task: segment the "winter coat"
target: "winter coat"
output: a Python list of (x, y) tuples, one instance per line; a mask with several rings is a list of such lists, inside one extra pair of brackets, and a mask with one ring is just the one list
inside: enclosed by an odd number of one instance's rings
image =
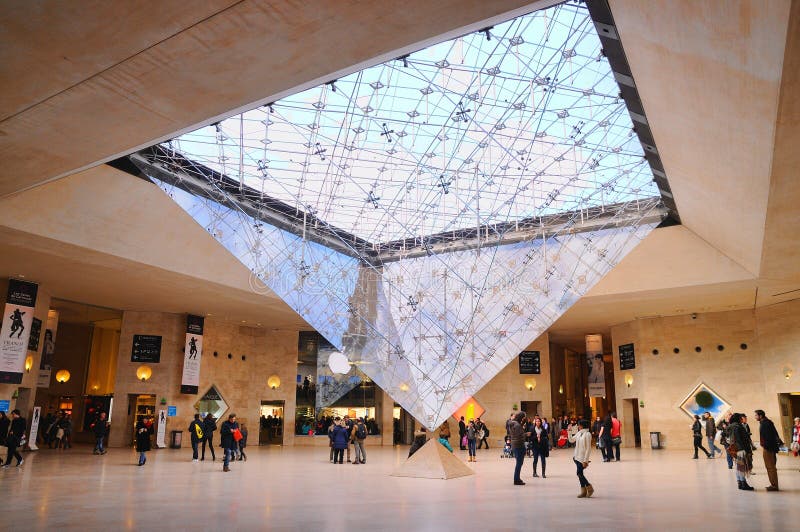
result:
[(335, 425), (331, 433), (331, 440), (333, 444), (334, 449), (347, 449), (349, 437), (347, 428), (340, 425)]
[(783, 442), (779, 436), (777, 431), (772, 421), (764, 417), (760, 422), (760, 427), (759, 429), (761, 446), (767, 451), (775, 453), (779, 452), (779, 449)]
[(530, 429), (530, 435), (529, 439), (532, 448), (541, 454), (547, 455), (550, 447), (548, 433), (549, 432), (542, 427), (541, 432), (537, 435), (535, 426)]
[(213, 436), (213, 432), (217, 430), (217, 425), (214, 419), (207, 418), (203, 420), (203, 427), (204, 439), (211, 440)]
[[(240, 428), (238, 422), (226, 420), (222, 424), (220, 429), (221, 447), (224, 449), (234, 450), (238, 448), (238, 442), (236, 442), (233, 436), (233, 431)], [(205, 437), (210, 437), (207, 433)]]
[(570, 442), (575, 443), (574, 458), (576, 461), (583, 463), (589, 462), (589, 458), (591, 453), (591, 434), (588, 429), (581, 429), (575, 436), (568, 438)]
[(514, 420), (509, 423), (509, 434), (510, 444), (513, 449), (517, 449), (524, 448), (525, 434), (524, 430), (522, 426), (518, 421)]
[(717, 429), (716, 428), (713, 417), (709, 416), (705, 421), (705, 431), (706, 437), (712, 438), (715, 437)]
[(752, 453), (753, 449), (751, 440), (744, 425), (740, 423), (733, 423), (729, 425), (730, 443), (735, 444), (737, 451), (744, 451), (747, 453)]
[(107, 432), (107, 428), (108, 424), (107, 419), (100, 420), (99, 417), (95, 423), (93, 429), (94, 434), (96, 438), (106, 437)]
[[(204, 430), (204, 425), (203, 421), (199, 420), (192, 420), (188, 428), (191, 438), (191, 442), (198, 443), (202, 441), (205, 435)], [(200, 428), (201, 433), (203, 433), (203, 437), (198, 436), (197, 432), (196, 427)]]
[(240, 431), (242, 435), (242, 437), (239, 442), (239, 448), (242, 449), (246, 447), (247, 443), (248, 432), (246, 428), (241, 428)]
[(702, 435), (702, 426), (699, 420), (695, 420), (692, 426), (692, 430), (694, 438), (695, 437), (701, 437)]
[(10, 429), (6, 441), (7, 447), (12, 448), (19, 447), (21, 439), (24, 435), (26, 427), (26, 421), (23, 417), (18, 417), (10, 421)]
[(151, 450), (150, 436), (153, 432), (152, 425), (148, 426), (141, 420), (137, 422), (135, 427), (136, 439), (136, 450), (139, 452), (146, 452)]
[(8, 417), (3, 417), (0, 421), (0, 447), (5, 445), (11, 421)]

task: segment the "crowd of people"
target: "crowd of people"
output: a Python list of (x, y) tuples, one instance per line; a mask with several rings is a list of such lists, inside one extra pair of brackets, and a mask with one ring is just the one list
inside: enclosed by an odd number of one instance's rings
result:
[[(332, 422), (328, 427), (327, 431), (329, 439), (330, 453), (330, 461), (335, 464), (343, 464), (346, 450), (346, 461), (355, 465), (366, 464), (366, 452), (364, 444), (367, 436), (369, 434), (366, 421), (363, 417), (352, 419), (346, 414), (342, 419), (338, 416), (333, 418)], [(354, 450), (354, 459), (351, 461), (350, 447), (352, 446)]]
[[(223, 452), (223, 472), (230, 472), (230, 461), (247, 461), (245, 450), (247, 445), (248, 429), (244, 423), (240, 425), (237, 420), (236, 414), (231, 413), (219, 428), (220, 434), (220, 447)], [(199, 413), (195, 413), (194, 418), (188, 427), (192, 449), (192, 462), (204, 461), (207, 447), (210, 453), (212, 461), (216, 459), (213, 440), (214, 434), (218, 429), (217, 420), (210, 412), (203, 419)]]

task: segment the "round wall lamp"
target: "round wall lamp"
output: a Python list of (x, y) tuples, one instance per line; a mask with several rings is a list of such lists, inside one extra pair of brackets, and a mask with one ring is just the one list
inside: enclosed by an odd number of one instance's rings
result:
[(267, 383), (269, 387), (273, 390), (275, 390), (280, 387), (281, 382), (280, 379), (277, 375), (273, 374), (273, 375), (269, 376), (267, 380)]
[(563, 385), (559, 385), (559, 386), (558, 390), (559, 394), (563, 394), (564, 393), (564, 389)]
[(68, 382), (71, 376), (70, 372), (69, 371), (65, 369), (60, 369), (56, 374), (56, 380), (60, 383), (64, 383)]
[(793, 374), (793, 369), (791, 366), (787, 366), (783, 368), (783, 375), (786, 380), (792, 379), (791, 378)]
[(630, 388), (634, 381), (633, 376), (629, 373), (627, 373), (624, 378), (626, 384), (628, 388)]
[(152, 370), (149, 366), (145, 365), (140, 365), (136, 370), (136, 374), (137, 378), (143, 382), (147, 381), (152, 375)]
[(31, 356), (27, 356), (25, 360), (25, 371), (29, 373), (33, 366), (33, 357)]
[(525, 386), (528, 391), (532, 391), (535, 389), (537, 384), (535, 379), (533, 378), (529, 378), (525, 380)]

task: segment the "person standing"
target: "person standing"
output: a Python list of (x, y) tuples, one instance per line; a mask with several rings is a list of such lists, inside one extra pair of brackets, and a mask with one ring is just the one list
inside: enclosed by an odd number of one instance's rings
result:
[(592, 496), (594, 492), (593, 486), (589, 483), (584, 474), (585, 469), (589, 467), (591, 451), (591, 434), (589, 431), (589, 420), (581, 419), (579, 423), (580, 431), (573, 437), (572, 441), (575, 445), (573, 460), (576, 466), (576, 471), (581, 489), (578, 498), (588, 498)]
[[(617, 417), (616, 412), (611, 412), (611, 420), (612, 424), (611, 431), (611, 442), (615, 455), (615, 459), (618, 463), (620, 460), (620, 448), (622, 440), (621, 437), (621, 422)], [(609, 460), (611, 457), (611, 450), (609, 450)]]
[(93, 453), (102, 455), (106, 454), (106, 450), (104, 448), (104, 440), (107, 434), (108, 428), (108, 423), (106, 420), (106, 412), (101, 412), (94, 424), (93, 431), (95, 437), (96, 443)]
[(248, 431), (244, 422), (241, 426), (240, 430), (242, 437), (238, 442), (239, 450), (239, 456), (238, 461), (243, 461), (241, 460), (247, 461), (247, 457), (244, 451), (247, 444)]
[(711, 454), (703, 447), (702, 442), (702, 427), (699, 415), (694, 415), (694, 421), (691, 428), (692, 430), (693, 438), (694, 454), (693, 459), (698, 459), (698, 449), (702, 450), (706, 454), (707, 458), (712, 458)]
[(729, 411), (717, 426), (717, 429), (720, 433), (720, 443), (724, 451), (729, 469), (733, 469), (733, 457), (729, 451), (728, 451), (730, 443), (730, 437), (729, 432), (730, 420), (732, 413)]
[(747, 455), (752, 453), (752, 442), (743, 421), (746, 417), (740, 413), (735, 413), (730, 417), (729, 438), (729, 444), (733, 449), (736, 454), (736, 479), (740, 490), (752, 491), (755, 489), (747, 483), (747, 476), (750, 474), (751, 466)]
[(193, 463), (198, 461), (198, 448), (204, 437), (203, 425), (203, 421), (201, 421), (199, 413), (195, 413), (193, 421), (189, 424), (188, 431), (190, 435), (193, 454), (192, 459)]
[[(0, 446), (7, 446), (7, 437), (11, 421), (6, 415), (4, 411), (0, 411)], [(0, 458), (0, 465), (3, 465), (3, 460)]]
[(354, 445), (355, 458), (354, 465), (365, 464), (366, 460), (366, 454), (364, 445), (367, 435), (367, 429), (363, 418), (359, 418), (353, 426), (351, 437)]
[(215, 453), (213, 443), (213, 434), (217, 429), (217, 425), (214, 416), (209, 412), (203, 420), (203, 433), (204, 435), (202, 443), (201, 461), (203, 461), (205, 456), (206, 446), (207, 444), (212, 457), (212, 461), (215, 461)]
[(17, 450), (23, 439), (26, 427), (26, 420), (22, 418), (19, 409), (14, 409), (11, 413), (11, 419), (9, 431), (6, 438), (7, 454), (5, 464), (1, 467), (6, 468), (10, 466), (12, 457), (17, 459), (17, 467), (21, 466), (24, 462), (24, 460)]
[(800, 417), (795, 417), (792, 432), (791, 451), (796, 458), (800, 453)]
[(466, 425), (464, 416), (461, 416), (459, 420), (459, 444), (460, 450), (466, 450), (465, 442), (466, 430)]
[(152, 433), (153, 422), (147, 424), (146, 419), (141, 419), (136, 424), (135, 429), (136, 437), (135, 435), (136, 450), (139, 454), (138, 466), (143, 466), (146, 461), (145, 453), (151, 450), (150, 436)]
[(477, 449), (480, 449), (483, 444), (487, 450), (489, 449), (488, 440), (490, 433), (489, 429), (483, 421), (479, 418), (477, 418), (476, 425), (478, 429), (478, 442)]
[(549, 454), (549, 435), (547, 430), (543, 425), (542, 418), (536, 417), (532, 428), (529, 433), (530, 435), (529, 439), (533, 456), (533, 477), (538, 477), (537, 470), (538, 461), (541, 459), (542, 467), (542, 478), (546, 478), (546, 459)]
[(711, 454), (711, 458), (715, 458), (716, 453), (722, 453), (723, 451), (717, 447), (714, 442), (715, 437), (717, 432), (716, 425), (714, 419), (709, 412), (705, 412), (703, 416), (705, 421), (705, 433), (709, 449)]
[(343, 425), (346, 431), (347, 431), (348, 437), (345, 449), (346, 449), (346, 462), (351, 463), (350, 447), (353, 442), (350, 436), (352, 433), (354, 424), (347, 414), (343, 418)]
[(525, 485), (521, 478), (521, 470), (524, 462), (525, 454), (525, 442), (526, 436), (530, 433), (525, 433), (522, 422), (527, 415), (523, 410), (515, 414), (513, 420), (508, 424), (510, 444), (516, 461), (515, 465), (513, 481), (514, 485)]
[(60, 425), (63, 430), (63, 434), (61, 440), (61, 445), (62, 451), (72, 447), (71, 443), (72, 441), (71, 437), (72, 433), (72, 421), (70, 413), (65, 413)]
[(476, 450), (477, 428), (474, 421), (470, 420), (468, 425), (466, 434), (467, 438), (467, 444), (468, 450), (469, 462), (476, 462)]
[(238, 448), (238, 443), (234, 436), (234, 431), (239, 431), (239, 426), (236, 420), (236, 413), (231, 413), (226, 421), (223, 422), (220, 429), (220, 436), (221, 446), (224, 452), (223, 469), (224, 472), (230, 472), (230, 467), (231, 455), (235, 456), (236, 449)]
[(602, 422), (600, 416), (597, 416), (595, 421), (592, 425), (591, 430), (593, 436), (597, 442), (599, 447), (599, 437), (600, 431), (602, 427)]
[(338, 416), (334, 420), (333, 430), (331, 432), (331, 439), (334, 452), (334, 463), (343, 464), (344, 455), (344, 451), (348, 446), (348, 442), (350, 437), (345, 424)]
[(755, 411), (756, 418), (760, 423), (759, 427), (760, 443), (762, 449), (763, 457), (770, 485), (765, 489), (768, 491), (779, 491), (778, 477), (776, 463), (777, 457), (780, 447), (783, 443), (778, 434), (773, 422), (767, 418), (763, 410), (759, 409)]
[(611, 458), (613, 455), (611, 434), (613, 425), (611, 415), (607, 414), (600, 429), (599, 436), (599, 444), (604, 462), (610, 462)]

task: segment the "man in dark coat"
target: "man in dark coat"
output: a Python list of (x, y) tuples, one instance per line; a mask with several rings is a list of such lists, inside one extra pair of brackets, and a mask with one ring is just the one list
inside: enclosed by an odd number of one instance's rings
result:
[(203, 421), (200, 420), (200, 414), (195, 412), (193, 421), (189, 424), (188, 431), (190, 435), (193, 454), (192, 462), (198, 462), (198, 449), (199, 445), (203, 440), (204, 436)]
[(221, 447), (223, 448), (224, 454), (223, 471), (226, 472), (231, 471), (229, 466), (232, 454), (235, 458), (235, 453), (238, 446), (238, 442), (234, 436), (234, 432), (239, 432), (239, 426), (236, 420), (236, 414), (232, 413), (228, 417), (228, 419), (222, 423), (220, 430)]
[(14, 409), (11, 414), (11, 419), (10, 428), (6, 439), (7, 453), (7, 457), (3, 468), (9, 468), (13, 456), (17, 461), (17, 468), (25, 462), (17, 450), (20, 445), (26, 429), (26, 421), (21, 416), (19, 409)]
[(211, 413), (208, 413), (203, 422), (203, 429), (204, 437), (202, 441), (202, 446), (201, 461), (204, 460), (206, 448), (208, 444), (213, 462), (215, 459), (215, 454), (213, 446), (213, 434), (217, 429), (215, 418)]
[(466, 434), (467, 429), (466, 428), (465, 420), (464, 416), (461, 416), (459, 422), (459, 442), (460, 450), (466, 450), (466, 447), (463, 445), (464, 441), (464, 437)]
[(138, 421), (135, 427), (136, 437), (136, 449), (139, 454), (139, 466), (143, 466), (146, 462), (146, 458), (145, 453), (151, 450), (150, 436), (153, 432), (153, 424), (152, 419), (145, 420), (143, 419)]
[(773, 422), (767, 418), (764, 411), (759, 409), (755, 411), (756, 418), (760, 423), (760, 443), (762, 447), (764, 461), (770, 483), (766, 490), (769, 491), (779, 491), (778, 477), (776, 463), (777, 457), (780, 447), (783, 443), (778, 434)]
[(104, 440), (107, 434), (108, 424), (106, 420), (106, 412), (101, 412), (92, 429), (96, 440), (96, 445), (93, 451), (93, 454), (106, 454), (106, 450), (104, 448)]

